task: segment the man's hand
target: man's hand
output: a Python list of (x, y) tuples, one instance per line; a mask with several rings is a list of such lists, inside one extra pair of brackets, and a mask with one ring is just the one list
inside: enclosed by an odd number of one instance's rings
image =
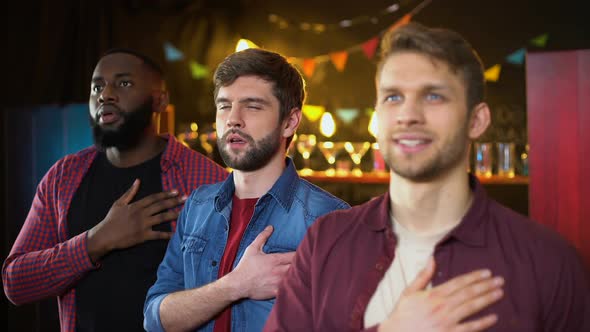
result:
[(503, 295), (502, 286), (504, 280), (500, 277), (492, 278), (490, 270), (477, 270), (454, 278), (438, 286), (428, 290), (424, 290), (434, 274), (435, 268), (434, 258), (430, 258), (427, 266), (406, 289), (402, 294), (394, 310), (388, 319), (379, 326), (379, 331), (446, 331), (463, 332), (482, 331), (495, 324), (498, 318), (494, 313), (472, 321), (463, 321), (500, 299)]
[(127, 248), (149, 240), (162, 239), (171, 239), (172, 233), (152, 230), (152, 226), (168, 221), (175, 220), (178, 216), (178, 212), (168, 210), (184, 203), (187, 197), (178, 197), (178, 191), (163, 192), (150, 195), (134, 203), (130, 203), (138, 192), (140, 181), (136, 179), (130, 189), (114, 202), (106, 217), (88, 232), (88, 250), (90, 259), (94, 262), (112, 250)]
[(243, 298), (248, 298), (256, 300), (264, 300), (276, 297), (278, 289), (278, 285), (291, 265), (295, 252), (283, 253), (265, 254), (262, 249), (267, 240), (273, 232), (272, 226), (267, 226), (246, 249), (240, 261), (234, 270), (227, 275), (235, 282), (236, 300)]

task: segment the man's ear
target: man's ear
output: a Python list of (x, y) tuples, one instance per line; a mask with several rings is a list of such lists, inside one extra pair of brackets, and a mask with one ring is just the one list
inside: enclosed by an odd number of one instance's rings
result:
[(153, 108), (154, 112), (161, 113), (165, 112), (167, 107), (169, 103), (169, 95), (168, 91), (156, 91), (152, 94), (153, 100)]
[(474, 107), (471, 113), (469, 121), (468, 135), (471, 140), (475, 140), (481, 136), (491, 124), (491, 113), (489, 107), (486, 103), (480, 103)]
[(286, 138), (294, 135), (301, 121), (302, 113), (301, 109), (299, 108), (292, 108), (288, 116), (283, 120), (283, 131), (282, 136)]

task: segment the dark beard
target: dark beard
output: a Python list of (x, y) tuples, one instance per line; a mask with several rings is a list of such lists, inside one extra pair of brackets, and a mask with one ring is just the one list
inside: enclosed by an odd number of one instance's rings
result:
[(123, 121), (118, 128), (110, 129), (102, 128), (98, 123), (98, 119), (90, 117), (90, 123), (93, 133), (94, 142), (97, 148), (101, 150), (112, 147), (122, 151), (133, 149), (138, 145), (146, 129), (150, 126), (153, 112), (152, 105), (154, 99), (150, 96), (146, 102), (134, 110), (129, 112), (119, 111)]
[[(229, 130), (220, 138), (218, 138), (217, 143), (220, 154), (224, 162), (227, 166), (240, 171), (249, 172), (257, 170), (267, 165), (280, 148), (280, 126), (277, 126), (276, 130), (258, 141), (255, 141), (251, 136), (236, 130)], [(235, 157), (226, 151), (226, 139), (229, 134), (239, 133), (242, 138), (247, 141), (251, 148), (242, 155), (244, 156)]]

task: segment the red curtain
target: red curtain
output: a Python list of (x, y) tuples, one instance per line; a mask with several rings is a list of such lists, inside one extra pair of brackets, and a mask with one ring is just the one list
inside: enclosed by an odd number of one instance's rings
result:
[(590, 50), (554, 52), (528, 54), (526, 61), (528, 131), (530, 148), (529, 211), (532, 218), (555, 229), (571, 242), (580, 252), (587, 266), (590, 267)]

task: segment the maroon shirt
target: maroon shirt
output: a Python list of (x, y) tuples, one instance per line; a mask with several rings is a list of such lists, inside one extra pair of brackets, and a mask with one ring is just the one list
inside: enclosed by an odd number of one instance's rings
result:
[[(238, 249), (245, 231), (253, 215), (258, 198), (246, 199), (240, 199), (234, 195), (232, 205), (231, 219), (226, 247), (220, 263), (220, 267), (218, 273), (218, 279), (232, 271), (235, 259), (237, 255)], [(214, 332), (222, 332), (231, 330), (231, 305), (219, 314), (215, 321), (214, 328)]]
[[(503, 298), (469, 319), (477, 318), (492, 313), (498, 314), (499, 321), (487, 331), (562, 331), (575, 332), (590, 331), (590, 281), (575, 250), (553, 231), (524, 217), (488, 198), (483, 188), (475, 178), (471, 178), (474, 195), (474, 202), (459, 225), (435, 247), (436, 272), (431, 284), (436, 286), (452, 278), (477, 269), (486, 268), (505, 278)], [(294, 262), (279, 290), (276, 302), (265, 327), (264, 331), (358, 331), (364, 329), (363, 323), (364, 313), (370, 299), (387, 269), (393, 261), (396, 242), (389, 217), (390, 197), (388, 193), (362, 205), (328, 214), (313, 224), (297, 251)], [(375, 325), (369, 330), (377, 330)]]

